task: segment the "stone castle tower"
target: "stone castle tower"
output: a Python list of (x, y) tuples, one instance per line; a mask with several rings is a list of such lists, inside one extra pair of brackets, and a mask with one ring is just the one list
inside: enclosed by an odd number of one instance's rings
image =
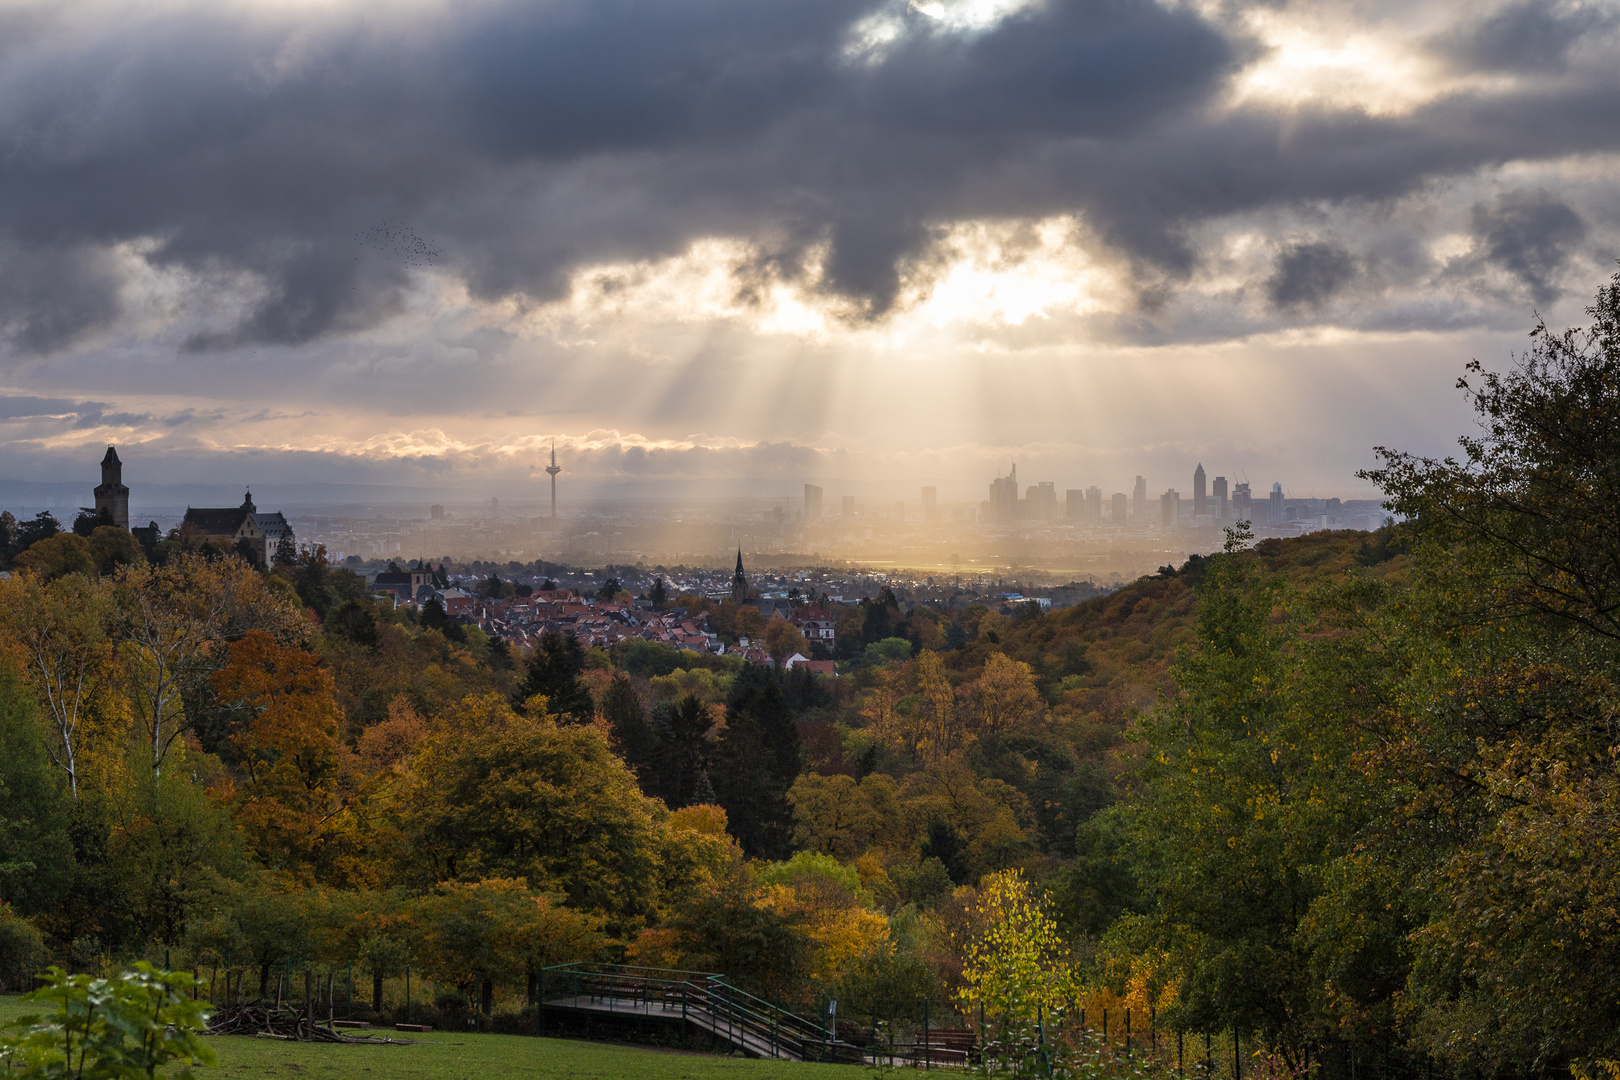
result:
[(101, 463), (102, 483), (94, 489), (94, 507), (98, 517), (104, 513), (110, 516), (114, 525), (127, 531), (129, 527), (129, 490), (121, 481), (121, 463), (114, 446), (109, 446)]

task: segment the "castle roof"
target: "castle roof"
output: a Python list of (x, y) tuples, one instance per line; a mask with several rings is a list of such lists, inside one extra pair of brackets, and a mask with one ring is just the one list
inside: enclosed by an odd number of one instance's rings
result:
[(252, 515), (257, 526), (267, 539), (278, 540), (283, 537), (293, 535), (290, 525), (286, 520), (281, 512), (256, 513)]
[(225, 535), (234, 536), (241, 526), (248, 511), (241, 507), (221, 508), (200, 508), (188, 507), (183, 522), (208, 535)]

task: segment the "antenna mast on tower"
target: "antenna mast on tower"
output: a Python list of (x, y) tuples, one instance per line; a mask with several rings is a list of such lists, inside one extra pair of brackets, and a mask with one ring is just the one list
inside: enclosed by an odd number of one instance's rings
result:
[(551, 490), (551, 519), (555, 520), (557, 515), (556, 510), (556, 478), (561, 469), (557, 464), (555, 450), (555, 442), (553, 438), (550, 459), (550, 465), (543, 470), (550, 476)]

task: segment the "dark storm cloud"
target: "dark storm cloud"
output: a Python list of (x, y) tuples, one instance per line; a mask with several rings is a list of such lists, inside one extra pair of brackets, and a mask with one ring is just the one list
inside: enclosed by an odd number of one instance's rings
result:
[(1582, 36), (1614, 25), (1615, 15), (1592, 6), (1561, 5), (1534, 0), (1507, 5), (1474, 22), (1435, 38), (1432, 44), (1436, 50), (1464, 68), (1501, 71), (1554, 71), (1564, 67), (1568, 51)]
[[(814, 244), (830, 244), (825, 283), (874, 317), (893, 304), (902, 265), (924, 263), (942, 222), (1076, 212), (1132, 265), (1145, 296), (1187, 275), (1199, 261), (1191, 230), (1219, 215), (1320, 201), (1388, 200), (1429, 182), (1509, 161), (1620, 148), (1620, 100), (1614, 71), (1567, 74), (1533, 90), (1451, 95), (1404, 117), (1318, 109), (1279, 114), (1258, 106), (1213, 113), (1209, 105), (1255, 49), (1235, 31), (1155, 0), (1047, 0), (976, 34), (949, 31), (922, 14), (865, 0), (594, 0), (477, 5), (456, 13), (291, 25), (225, 8), (119, 13), (97, 19), (0, 12), (0, 330), (19, 353), (51, 353), (116, 320), (121, 310), (118, 270), (100, 253), (113, 243), (143, 240), (149, 263), (205, 281), (255, 280), (238, 316), (187, 331), (183, 346), (195, 351), (305, 342), (381, 324), (404, 305), (407, 265), (357, 239), (380, 222), (402, 222), (480, 297), (552, 298), (581, 262), (673, 254), (701, 235), (747, 236), (768, 264), (791, 277)], [(1547, 67), (1563, 61), (1581, 17), (1562, 15), (1542, 27), (1532, 6), (1508, 8), (1447, 45), (1458, 64)], [(1501, 211), (1484, 227), (1499, 261), (1541, 282), (1551, 259)], [(852, 27), (879, 9), (905, 21), (906, 33), (866, 56), (846, 55)], [(1534, 38), (1516, 55), (1489, 43)]]
[(1587, 227), (1580, 217), (1565, 203), (1545, 192), (1505, 192), (1492, 206), (1478, 205), (1473, 209), (1473, 231), (1488, 260), (1507, 270), (1527, 286), (1536, 302), (1546, 304), (1560, 294), (1555, 279), (1570, 257), (1570, 249), (1586, 239)]
[(69, 346), (113, 322), (121, 312), (119, 277), (104, 252), (88, 245), (6, 244), (0, 237), (0, 338), (23, 353), (45, 353)]
[(1272, 304), (1278, 308), (1317, 307), (1331, 298), (1356, 276), (1356, 263), (1350, 253), (1337, 244), (1319, 241), (1293, 243), (1278, 253), (1273, 274), (1267, 283), (1267, 294)]

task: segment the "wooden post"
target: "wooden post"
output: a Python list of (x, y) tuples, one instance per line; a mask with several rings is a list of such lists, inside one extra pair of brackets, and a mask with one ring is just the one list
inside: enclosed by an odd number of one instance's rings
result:
[(924, 1069), (931, 1069), (931, 1043), (929, 1029), (929, 1010), (930, 1002), (925, 998), (924, 1003), (923, 1034), (924, 1040)]
[(312, 967), (306, 967), (303, 1015), (300, 1028), (304, 1033), (304, 1038), (312, 1040), (314, 1021), (314, 979)]

